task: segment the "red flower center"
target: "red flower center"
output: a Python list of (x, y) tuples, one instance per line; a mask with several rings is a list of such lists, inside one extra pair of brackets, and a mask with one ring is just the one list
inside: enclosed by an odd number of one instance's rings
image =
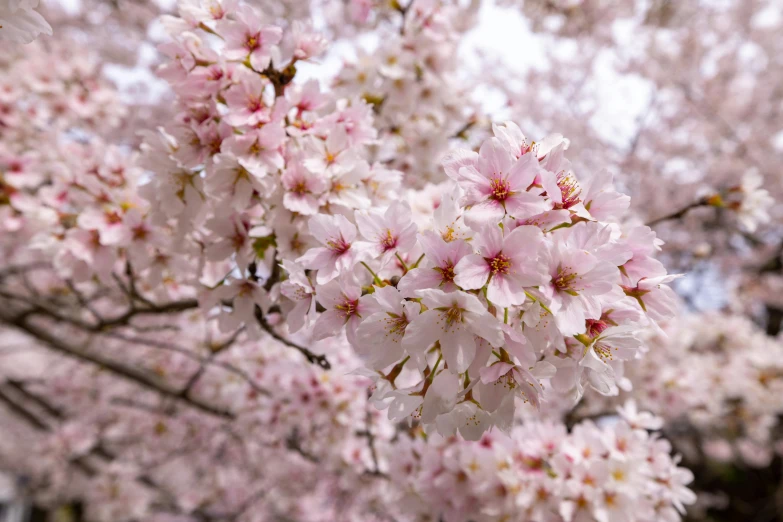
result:
[(501, 202), (505, 201), (508, 197), (512, 195), (512, 193), (509, 182), (501, 178), (493, 178), (490, 182), (490, 187), (491, 193), (490, 197), (495, 200)]
[(327, 246), (333, 253), (337, 255), (341, 255), (348, 251), (351, 247), (351, 244), (346, 241), (341, 235), (339, 238), (331, 240), (327, 242)]
[(499, 252), (495, 257), (488, 260), (491, 272), (494, 275), (499, 274), (503, 275), (508, 273), (511, 267), (511, 261), (509, 257)]

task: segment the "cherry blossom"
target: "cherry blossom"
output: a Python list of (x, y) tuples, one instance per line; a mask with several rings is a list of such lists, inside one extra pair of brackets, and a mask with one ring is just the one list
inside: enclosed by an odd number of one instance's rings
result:
[(424, 351), (436, 341), (440, 342), (445, 358), (452, 369), (458, 373), (464, 372), (470, 364), (476, 352), (476, 335), (498, 346), (502, 344), (502, 334), (498, 328), (497, 322), (475, 296), (460, 291), (448, 293), (438, 289), (417, 290), (416, 295), (422, 298), (422, 302), (428, 309), (415, 319), (407, 329), (403, 345), (413, 357), (422, 360)]
[(367, 248), (355, 241), (357, 234), (356, 226), (341, 215), (332, 216), (316, 215), (311, 218), (309, 222), (310, 231), (316, 240), (324, 246), (311, 249), (296, 261), (307, 268), (318, 269), (317, 280), (319, 284), (326, 284), (341, 273), (348, 271), (367, 254)]
[(543, 246), (543, 235), (539, 229), (534, 227), (518, 227), (504, 235), (499, 227), (489, 225), (481, 228), (474, 242), (479, 254), (472, 254), (461, 259), (455, 268), (454, 283), (465, 289), (478, 289), (487, 286), (486, 299), (503, 308), (524, 303), (525, 299), (525, 288), (544, 284), (547, 278), (543, 271), (527, 268), (537, 264), (539, 252)]

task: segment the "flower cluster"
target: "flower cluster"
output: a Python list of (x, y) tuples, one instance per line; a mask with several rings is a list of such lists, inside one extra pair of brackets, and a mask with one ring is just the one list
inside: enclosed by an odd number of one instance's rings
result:
[[(294, 275), (288, 284), (272, 289), (278, 262), (292, 263), (308, 249), (314, 239), (308, 229), (308, 216), (318, 215), (324, 231), (333, 223), (343, 224), (352, 211), (385, 204), (394, 197), (401, 175), (367, 159), (367, 145), (376, 138), (371, 106), (360, 99), (336, 99), (321, 90), (318, 82), (293, 83), (297, 63), (319, 55), (325, 47), (325, 40), (307, 25), (296, 22), (285, 29), (264, 21), (260, 13), (249, 5), (225, 2), (217, 9), (195, 9), (183, 3), (180, 18), (168, 18), (165, 23), (175, 40), (160, 48), (173, 59), (160, 70), (178, 95), (179, 111), (174, 124), (146, 136), (143, 164), (156, 173), (149, 184), (141, 189), (152, 203), (152, 220), (171, 226), (180, 253), (203, 258), (202, 272), (192, 275), (213, 289), (201, 293), (206, 311), (226, 301), (233, 304), (220, 321), (226, 331), (244, 325), (256, 331), (255, 306), (267, 311), (280, 291), (295, 300), (311, 303), (309, 285), (303, 275), (304, 290), (299, 289)], [(352, 238), (346, 228), (344, 242), (333, 247), (347, 249)], [(294, 316), (301, 310), (316, 312), (314, 306), (300, 305)], [(327, 281), (327, 270), (321, 270), (320, 281)], [(302, 317), (291, 324), (304, 324)], [(354, 258), (354, 249), (344, 259)], [(311, 259), (317, 266), (323, 259)]]
[(478, 2), (462, 7), (453, 2), (412, 1), (392, 22), (391, 27), (382, 29), (384, 33), (379, 46), (370, 53), (360, 52), (358, 58), (346, 63), (333, 82), (334, 91), (347, 95), (359, 94), (374, 107), (376, 114), (374, 125), (378, 130), (379, 140), (374, 155), (377, 160), (404, 173), (406, 185), (420, 188), (428, 181), (442, 181), (443, 175), (438, 161), (448, 150), (451, 139), (466, 138), (466, 132), (475, 124), (479, 108), (469, 97), (457, 76), (459, 62), (457, 54), (460, 36), (476, 24)]
[[(134, 167), (131, 155), (121, 147), (107, 144), (101, 136), (108, 136), (118, 127), (127, 112), (117, 92), (103, 77), (95, 55), (75, 44), (50, 50), (36, 42), (23, 48), (15, 47), (3, 48), (0, 57), (4, 80), (0, 80), (0, 226), (0, 247), (4, 254), (4, 262), (19, 264), (42, 259), (53, 259), (65, 276), (84, 281), (97, 273), (107, 276), (117, 255), (117, 243), (109, 243), (109, 223), (121, 221), (116, 211), (133, 207), (140, 201), (134, 190), (141, 171)], [(102, 243), (96, 241), (102, 223), (106, 224), (106, 241)], [(115, 245), (111, 253), (107, 245)]]
[(392, 466), (391, 475), (409, 491), (402, 504), (421, 517), (416, 520), (430, 519), (451, 522), (510, 520), (551, 521), (621, 521), (626, 522), (679, 521), (685, 504), (694, 503), (695, 495), (685, 486), (694, 479), (689, 470), (677, 466), (679, 460), (670, 456), (671, 446), (665, 441), (622, 420), (611, 426), (599, 427), (588, 421), (578, 425), (568, 434), (560, 424), (535, 422), (515, 429), (510, 436), (488, 432), (477, 442), (467, 442), (454, 438), (412, 442), (403, 448)]
[(690, 316), (667, 327), (668, 337), (653, 341), (658, 349), (650, 351), (639, 364), (630, 369), (627, 376), (634, 384), (632, 395), (642, 407), (660, 416), (672, 425), (670, 436), (676, 444), (679, 437), (683, 437), (682, 452), (688, 447), (689, 430), (676, 427), (688, 426), (697, 431), (705, 442), (702, 448), (692, 448), (688, 458), (697, 461), (705, 457), (719, 461), (740, 460), (751, 466), (766, 467), (775, 454), (783, 451), (780, 418), (783, 408), (779, 398), (783, 390), (783, 364), (780, 357), (783, 352), (783, 343), (780, 339), (769, 337), (749, 320), (741, 316), (714, 313)]
[[(538, 407), (543, 397), (542, 379), (549, 379), (551, 387), (578, 399), (588, 385), (605, 394), (616, 394), (623, 361), (634, 359), (641, 344), (639, 334), (644, 328), (670, 316), (675, 302), (672, 291), (664, 284), (673, 279), (652, 256), (659, 245), (654, 234), (645, 226), (626, 231), (610, 221), (628, 205), (628, 198), (614, 191), (609, 177), (601, 175), (579, 182), (564, 155), (568, 142), (556, 135), (537, 143), (528, 143), (516, 125), (508, 123), (494, 127), (495, 136), (485, 141), (478, 152), (458, 150), (444, 160), (445, 171), (455, 181), (431, 216), (431, 229), (417, 231), (408, 205), (394, 202), (384, 211), (356, 211), (352, 221), (344, 216), (313, 215), (308, 229), (318, 243), (295, 262), (314, 273), (311, 280), (300, 269), (290, 270), (289, 294), (311, 303), (299, 312), (313, 318), (313, 299), (325, 309), (314, 321), (313, 334), (319, 340), (343, 331), (378, 383), (375, 399), (395, 421), (412, 417), (448, 436), (458, 429), (465, 438), (475, 439), (491, 426), (508, 427), (512, 421), (517, 396)], [(410, 386), (398, 389), (395, 380), (404, 367), (417, 375)]]

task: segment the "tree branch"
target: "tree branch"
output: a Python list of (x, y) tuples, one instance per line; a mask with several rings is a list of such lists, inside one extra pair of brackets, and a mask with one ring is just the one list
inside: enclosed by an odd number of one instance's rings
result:
[(298, 351), (307, 358), (308, 362), (315, 364), (325, 370), (331, 369), (331, 365), (326, 356), (322, 354), (320, 355), (314, 353), (308, 349), (293, 342), (278, 334), (266, 320), (261, 309), (257, 306), (255, 310), (255, 315), (257, 320), (263, 329), (271, 336), (278, 341)]
[(96, 365), (106, 369), (117, 375), (167, 397), (175, 399), (203, 412), (227, 419), (234, 419), (234, 414), (229, 411), (224, 410), (198, 399), (183, 396), (181, 390), (174, 389), (154, 380), (146, 374), (136, 369), (127, 367), (98, 354), (88, 354), (77, 348), (52, 335), (44, 329), (30, 323), (25, 315), (20, 318), (10, 318), (0, 315), (0, 321), (21, 331), (40, 341), (51, 350), (81, 361)]

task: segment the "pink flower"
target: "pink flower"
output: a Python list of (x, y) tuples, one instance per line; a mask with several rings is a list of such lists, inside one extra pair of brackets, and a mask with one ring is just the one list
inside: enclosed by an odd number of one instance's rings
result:
[(206, 227), (211, 233), (209, 237), (210, 243), (203, 252), (208, 261), (223, 261), (236, 255), (236, 262), (241, 266), (246, 266), (254, 257), (251, 241), (248, 234), (248, 223), (238, 214), (224, 216), (215, 216), (206, 223)]
[(223, 312), (219, 317), (218, 324), (222, 332), (233, 332), (243, 324), (257, 333), (259, 329), (255, 316), (255, 307), (259, 306), (262, 310), (266, 310), (270, 303), (266, 292), (263, 287), (256, 282), (248, 279), (237, 279), (226, 285), (221, 286), (214, 290), (206, 302), (206, 307), (214, 303), (219, 304), (224, 301), (231, 300), (232, 306), (230, 312)]
[(478, 441), (484, 433), (491, 428), (492, 424), (491, 416), (487, 412), (471, 401), (464, 401), (457, 404), (449, 411), (438, 416), (435, 420), (435, 424), (439, 433), (444, 436), (449, 437), (454, 436), (457, 431), (467, 441)]
[(674, 291), (667, 284), (681, 276), (676, 274), (674, 275), (666, 275), (657, 277), (640, 279), (635, 287), (627, 286), (621, 286), (626, 295), (634, 299), (654, 324), (671, 318), (675, 316), (679, 307), (679, 299)]
[(440, 234), (444, 241), (449, 242), (459, 239), (469, 241), (473, 236), (475, 232), (464, 223), (463, 211), (459, 202), (463, 194), (459, 186), (452, 182), (453, 187), (442, 195), (440, 202), (433, 214), (434, 229)]
[(402, 294), (392, 286), (387, 286), (380, 288), (376, 288), (371, 297), (377, 303), (378, 311), (363, 319), (357, 331), (357, 342), (353, 345), (356, 352), (370, 368), (380, 370), (404, 358), (402, 342), (408, 324), (419, 316), (421, 306), (416, 302), (404, 300)]
[(630, 204), (630, 197), (616, 191), (613, 182), (613, 176), (607, 171), (602, 171), (587, 180), (583, 185), (581, 197), (586, 209), (594, 219), (603, 221), (618, 218), (627, 210)]
[(310, 232), (323, 247), (312, 248), (296, 261), (306, 268), (318, 270), (317, 279), (318, 284), (326, 284), (340, 274), (349, 272), (357, 263), (367, 257), (364, 246), (355, 242), (357, 232), (356, 227), (341, 215), (330, 216), (319, 214), (310, 218), (309, 225)]
[(290, 333), (294, 333), (300, 330), (304, 327), (309, 327), (316, 318), (317, 314), (316, 310), (315, 289), (311, 281), (306, 275), (301, 266), (296, 263), (286, 260), (282, 260), (282, 266), (288, 275), (288, 279), (281, 284), (280, 289), (280, 293), (295, 303), (294, 308), (287, 313), (286, 318)]
[(317, 213), (321, 204), (318, 195), (322, 194), (327, 188), (327, 183), (322, 175), (312, 173), (298, 161), (291, 161), (280, 179), (286, 192), (283, 197), (283, 204), (288, 210), (304, 215), (312, 215)]
[(286, 138), (284, 129), (277, 124), (269, 123), (261, 128), (252, 130), (243, 135), (233, 136), (225, 140), (222, 145), (220, 151), (224, 153), (230, 153), (234, 155), (242, 166), (255, 176), (262, 177), (270, 170), (275, 171), (284, 168), (284, 161), (279, 149)]
[(277, 51), (276, 45), (282, 39), (282, 31), (280, 27), (263, 24), (256, 10), (246, 4), (242, 4), (237, 9), (237, 21), (223, 21), (219, 26), (219, 31), (225, 40), (225, 48), (223, 54), (227, 60), (241, 60), (249, 59), (250, 63), (255, 70), (260, 72), (266, 69), (269, 65)]
[(533, 183), (540, 170), (537, 159), (532, 155), (525, 155), (515, 161), (495, 138), (490, 138), (481, 147), (478, 160), (475, 167), (470, 165), (462, 167), (454, 178), (465, 191), (464, 204), (471, 207), (465, 217), (468, 223), (497, 223), (506, 215), (519, 219), (538, 214), (551, 208), (551, 204), (536, 193), (526, 192)]
[(123, 245), (127, 244), (131, 237), (131, 233), (126, 225), (120, 208), (107, 206), (103, 209), (95, 207), (88, 207), (77, 217), (77, 222), (80, 227), (89, 230), (96, 230), (99, 232), (101, 243), (107, 245)]
[(478, 388), (482, 407), (488, 411), (493, 412), (498, 409), (503, 401), (508, 396), (518, 395), (538, 409), (540, 408), (540, 397), (545, 393), (538, 379), (542, 377), (542, 373), (550, 377), (554, 374), (554, 368), (551, 364), (543, 362), (538, 370), (538, 378), (530, 370), (521, 366), (499, 361), (480, 370), (480, 380), (481, 384)]
[(500, 228), (492, 223), (484, 226), (474, 239), (479, 253), (465, 256), (455, 268), (455, 283), (464, 289), (478, 289), (487, 285), (487, 299), (492, 303), (504, 308), (521, 304), (526, 300), (525, 288), (545, 284), (547, 279), (537, 258), (543, 244), (543, 235), (539, 228), (526, 226), (518, 227), (504, 236)]
[(225, 121), (232, 126), (256, 126), (260, 123), (268, 123), (271, 118), (271, 111), (268, 104), (264, 99), (264, 94), (269, 82), (260, 76), (243, 68), (239, 68), (235, 75), (238, 81), (223, 94), (230, 112), (225, 116)]
[(252, 173), (240, 164), (239, 160), (233, 155), (229, 153), (222, 153), (214, 156), (212, 165), (207, 170), (207, 174), (204, 180), (205, 190), (210, 196), (230, 205), (234, 210), (241, 212), (248, 208), (253, 199), (254, 193), (261, 195), (271, 193), (274, 188), (275, 182), (271, 177), (266, 176), (263, 171), (254, 171), (261, 174), (260, 178)]
[(337, 335), (345, 327), (348, 340), (352, 345), (357, 346), (357, 332), (363, 316), (372, 314), (376, 307), (370, 295), (362, 296), (362, 291), (360, 286), (351, 275), (344, 275), (337, 279), (329, 281), (326, 285), (319, 285), (316, 291), (316, 297), (318, 301), (326, 310), (318, 316), (313, 328), (313, 340), (320, 340)]
[(299, 118), (303, 112), (315, 111), (324, 106), (328, 99), (326, 95), (321, 92), (319, 81), (312, 79), (302, 84), (295, 84), (286, 89), (285, 94), (285, 98), (291, 107), (297, 109)]
[[(86, 264), (86, 273), (95, 273), (104, 281), (109, 281), (111, 278), (111, 274), (116, 258), (116, 253), (114, 248), (102, 245), (98, 231), (93, 230), (86, 230), (78, 228), (71, 228), (66, 234), (64, 244), (68, 252), (77, 260)], [(79, 274), (84, 274), (85, 271), (75, 268)]]
[[(369, 166), (365, 161), (360, 161), (352, 165), (347, 169), (340, 168), (332, 169), (327, 173), (331, 176), (331, 184), (327, 193), (327, 199), (328, 203), (354, 209), (362, 209), (370, 207), (371, 201), (368, 197), (367, 191), (364, 185), (365, 178), (370, 175)], [(313, 167), (314, 163), (306, 163)], [(315, 167), (319, 165), (316, 162)], [(322, 170), (316, 172), (325, 172)]]
[(544, 168), (541, 173), (540, 181), (555, 210), (564, 209), (569, 210), (586, 218), (591, 217), (586, 211), (581, 197), (583, 190), (571, 168), (570, 162), (564, 158), (564, 146), (560, 145), (554, 149), (542, 164)]
[(634, 399), (628, 399), (623, 405), (616, 408), (621, 417), (628, 423), (631, 428), (645, 430), (659, 430), (663, 427), (664, 421), (662, 418), (658, 417), (647, 411), (639, 411), (636, 403)]
[(166, 246), (166, 240), (164, 235), (160, 229), (152, 224), (148, 218), (135, 208), (131, 208), (126, 213), (123, 219), (123, 223), (128, 232), (127, 241), (123, 245), (126, 249), (127, 254), (136, 270), (141, 270), (148, 267), (152, 262), (152, 251), (151, 247), (162, 247)]
[(313, 137), (306, 141), (306, 158), (303, 164), (314, 173), (323, 174), (327, 172), (340, 173), (349, 171), (353, 168), (357, 161), (356, 151), (349, 145), (346, 132), (338, 128), (332, 128), (325, 140)]
[(395, 202), (390, 205), (384, 213), (376, 212), (356, 212), (355, 217), (360, 233), (370, 244), (370, 253), (374, 256), (382, 256), (381, 262), (383, 266), (395, 253), (408, 251), (413, 247), (416, 241), (416, 226), (411, 219), (411, 211), (407, 203)]
[(519, 158), (526, 154), (530, 154), (538, 159), (542, 159), (553, 149), (562, 143), (564, 144), (564, 149), (568, 147), (569, 141), (559, 134), (553, 134), (546, 137), (542, 140), (538, 142), (529, 142), (517, 124), (511, 121), (507, 121), (501, 124), (492, 124), (493, 133), (507, 151), (515, 158)]
[(292, 25), (293, 53), (293, 57), (298, 60), (307, 60), (323, 53), (328, 44), (327, 40), (319, 33), (313, 30), (310, 25), (295, 20)]
[(233, 12), (238, 4), (238, 0), (187, 0), (179, 2), (179, 8), (181, 15), (186, 19), (190, 18), (196, 22), (195, 26), (200, 22), (207, 22), (213, 20), (221, 20), (225, 18), (227, 14)]
[(432, 266), (419, 267), (412, 269), (400, 279), (397, 287), (407, 297), (412, 297), (417, 289), (438, 288), (446, 292), (451, 292), (459, 289), (454, 281), (456, 273), (455, 268), (462, 258), (472, 253), (472, 249), (465, 241), (455, 240), (447, 243), (436, 233), (432, 231), (424, 231), (417, 237), (426, 257), (421, 262)]
[(619, 271), (616, 266), (602, 260), (588, 251), (569, 247), (560, 242), (555, 242), (549, 253), (549, 273), (552, 281), (542, 290), (550, 302), (549, 307), (554, 314), (558, 328), (565, 337), (584, 332), (586, 319), (597, 319), (601, 316), (602, 306), (598, 296), (612, 292), (619, 282)]
[(503, 335), (497, 320), (475, 296), (459, 291), (448, 293), (435, 289), (426, 289), (415, 292), (421, 299), (427, 310), (413, 320), (406, 331), (403, 345), (410, 355), (418, 362), (420, 367), (424, 368), (424, 354), (434, 342), (439, 341), (443, 355), (453, 373), (463, 373), (470, 365), (476, 353), (476, 336), (483, 338), (494, 346), (501, 346), (503, 342)]

